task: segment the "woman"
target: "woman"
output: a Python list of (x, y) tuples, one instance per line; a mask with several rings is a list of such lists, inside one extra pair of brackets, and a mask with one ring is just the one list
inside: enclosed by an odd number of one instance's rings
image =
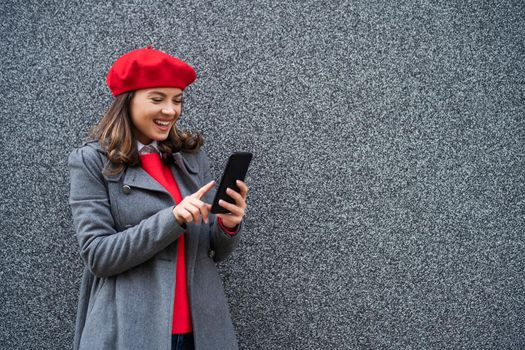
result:
[(203, 142), (202, 136), (179, 131), (175, 124), (182, 112), (183, 90), (196, 79), (196, 73), (188, 64), (163, 52), (148, 47), (129, 52), (115, 61), (107, 74), (107, 83), (115, 99), (106, 114), (90, 133), (91, 139), (72, 151), (68, 160), (71, 184), (69, 201), (81, 255), (85, 265), (81, 286), (77, 313), (74, 349), (237, 349), (237, 343), (223, 288), (214, 262), (222, 260), (231, 253), (239, 241), (248, 188), (244, 182), (237, 181), (239, 191), (227, 190), (236, 203), (219, 202), (231, 213), (215, 215), (209, 212), (215, 191), (206, 154), (201, 149)]

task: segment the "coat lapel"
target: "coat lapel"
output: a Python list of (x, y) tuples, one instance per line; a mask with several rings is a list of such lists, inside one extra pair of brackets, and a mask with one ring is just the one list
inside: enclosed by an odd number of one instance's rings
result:
[[(195, 166), (185, 159), (181, 153), (172, 153), (175, 162), (170, 166), (173, 175), (183, 198), (197, 191), (199, 187), (196, 181), (195, 177), (197, 173)], [(130, 167), (128, 166), (124, 177), (123, 184), (143, 189), (170, 194), (167, 190), (141, 167), (137, 166)]]
[(177, 183), (180, 191), (183, 198), (195, 192), (200, 188), (195, 178), (198, 173), (198, 169), (189, 160), (185, 158), (181, 152), (172, 153), (172, 155), (174, 160), (175, 170), (172, 165), (172, 172)]
[(142, 167), (138, 166), (128, 167), (124, 177), (123, 184), (139, 188), (148, 190), (161, 192), (169, 194), (169, 192), (159, 183), (145, 171)]
[[(173, 174), (183, 198), (196, 192), (200, 187), (197, 182), (198, 178), (198, 167), (181, 153), (177, 152), (172, 154), (174, 159), (175, 171), (172, 170)], [(200, 226), (206, 224), (196, 225), (192, 223), (188, 225), (188, 230), (185, 236), (185, 254), (187, 287), (190, 288), (190, 294), (191, 296), (191, 291), (194, 272), (195, 262), (199, 242)]]

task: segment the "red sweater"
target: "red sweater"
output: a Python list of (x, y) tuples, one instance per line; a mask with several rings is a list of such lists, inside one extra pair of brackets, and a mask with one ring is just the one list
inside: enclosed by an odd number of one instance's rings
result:
[[(178, 238), (178, 250), (176, 266), (174, 306), (173, 313), (172, 330), (172, 334), (180, 334), (192, 332), (191, 316), (187, 291), (184, 242), (185, 233)], [(140, 155), (141, 163), (142, 168), (152, 177), (164, 187), (172, 196), (176, 204), (180, 203), (183, 199), (177, 184), (171, 172), (170, 167), (162, 163), (159, 154), (154, 153), (150, 154)], [(227, 233), (234, 234), (223, 225), (219, 216), (218, 221), (221, 228)]]

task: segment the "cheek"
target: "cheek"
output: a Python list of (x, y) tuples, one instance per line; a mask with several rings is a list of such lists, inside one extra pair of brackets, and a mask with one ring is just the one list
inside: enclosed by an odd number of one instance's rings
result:
[(133, 115), (132, 113), (131, 119), (132, 123), (135, 127), (140, 128), (144, 125), (145, 121), (145, 120), (140, 114), (134, 113)]
[(136, 124), (144, 124), (149, 122), (156, 115), (156, 111), (148, 108), (136, 108), (135, 109), (131, 111), (131, 117), (132, 121)]

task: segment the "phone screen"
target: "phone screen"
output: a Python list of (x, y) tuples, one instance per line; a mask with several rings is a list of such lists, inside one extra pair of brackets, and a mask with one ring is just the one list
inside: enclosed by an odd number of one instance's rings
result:
[(235, 204), (235, 200), (225, 193), (228, 187), (240, 193), (240, 189), (236, 186), (236, 180), (244, 181), (250, 163), (253, 156), (252, 153), (246, 152), (235, 152), (229, 158), (226, 167), (222, 175), (219, 186), (212, 204), (211, 212), (215, 214), (220, 213), (229, 213), (229, 211), (218, 204), (220, 199), (230, 203)]

